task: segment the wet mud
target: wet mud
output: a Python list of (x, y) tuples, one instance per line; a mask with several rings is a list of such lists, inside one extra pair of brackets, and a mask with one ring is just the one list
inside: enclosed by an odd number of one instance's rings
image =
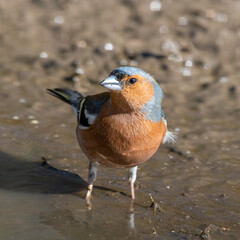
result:
[[(231, 240), (240, 239), (240, 161), (240, 28), (240, 1), (236, 0), (206, 1), (195, 2), (188, 0), (138, 1), (116, 0), (92, 1), (72, 0), (20, 0), (18, 1), (0, 1), (0, 170), (0, 239), (56, 239), (60, 240), (91, 239), (227, 239)], [(126, 169), (100, 168), (93, 194), (91, 212), (87, 209), (84, 199), (87, 175), (88, 161), (78, 146), (75, 134), (76, 119), (70, 107), (47, 95), (45, 88), (65, 87), (77, 90), (86, 95), (105, 91), (98, 83), (102, 80), (115, 68), (124, 65), (136, 66), (152, 74), (164, 90), (163, 108), (167, 117), (169, 129), (176, 132), (178, 137), (176, 145), (162, 145), (150, 161), (140, 166), (136, 186), (136, 202), (131, 203)]]

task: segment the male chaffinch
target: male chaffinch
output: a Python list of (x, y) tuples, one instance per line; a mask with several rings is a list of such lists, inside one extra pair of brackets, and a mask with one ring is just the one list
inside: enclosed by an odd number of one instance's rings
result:
[(99, 84), (111, 91), (105, 92), (95, 95), (85, 97), (76, 91), (65, 89), (48, 89), (48, 93), (71, 105), (77, 117), (77, 127), (76, 131), (78, 142), (81, 148), (90, 161), (88, 177), (88, 187), (86, 197), (88, 201), (91, 197), (91, 193), (93, 188), (93, 184), (96, 179), (98, 163), (110, 167), (129, 168), (129, 179), (131, 190), (131, 198), (135, 199), (134, 188), (134, 183), (136, 179), (138, 165), (148, 160), (155, 153), (162, 142), (175, 142), (175, 138), (174, 134), (167, 130), (167, 123), (166, 118), (161, 108), (161, 102), (163, 97), (163, 93), (160, 87), (152, 76), (140, 69), (126, 66), (127, 67), (120, 67), (111, 72), (109, 76)]

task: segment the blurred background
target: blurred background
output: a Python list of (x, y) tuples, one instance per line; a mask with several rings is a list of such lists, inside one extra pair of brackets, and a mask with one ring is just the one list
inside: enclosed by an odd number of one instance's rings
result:
[[(14, 0), (8, 1), (0, 0), (0, 174), (0, 239), (70, 239), (181, 239), (239, 239), (240, 233), (240, 182), (239, 177), (240, 165), (239, 161), (240, 109), (240, 0), (204, 0), (200, 1), (182, 0), (115, 0), (87, 0)], [(130, 193), (125, 170), (100, 169), (92, 201), (93, 211), (87, 211), (83, 197), (87, 174), (88, 161), (79, 148), (75, 135), (76, 120), (70, 107), (46, 94), (45, 88), (64, 87), (77, 90), (84, 94), (93, 94), (106, 90), (98, 85), (114, 68), (125, 65), (136, 66), (153, 75), (164, 91), (163, 108), (167, 117), (169, 130), (177, 132), (178, 137), (176, 145), (162, 145), (150, 161), (140, 167), (138, 175), (134, 212), (129, 213)], [(149, 192), (160, 205), (161, 211), (154, 212), (150, 207)]]

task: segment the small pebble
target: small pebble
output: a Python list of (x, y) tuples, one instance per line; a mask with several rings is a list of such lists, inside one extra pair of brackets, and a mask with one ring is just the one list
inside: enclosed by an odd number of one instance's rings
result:
[(153, 11), (160, 11), (162, 7), (162, 5), (160, 1), (158, 0), (153, 0), (150, 4), (150, 10)]
[(153, 227), (152, 229), (152, 233), (153, 235), (157, 235), (156, 229)]
[(178, 21), (178, 25), (183, 26), (189, 25), (188, 24), (188, 19), (185, 17), (183, 16), (179, 18)]
[(33, 119), (32, 121), (31, 119), (31, 124), (39, 124), (39, 121), (35, 119)]
[(19, 116), (15, 115), (11, 118), (14, 120), (19, 120), (20, 119)]
[(47, 52), (43, 52), (45, 51), (41, 52), (39, 56), (41, 56), (39, 57), (45, 59), (49, 57), (48, 56)]
[(212, 9), (207, 9), (206, 12), (206, 17), (212, 19), (214, 19), (216, 16), (216, 12)]
[(29, 119), (33, 119), (36, 118), (32, 115), (29, 115), (28, 118)]
[(168, 60), (175, 62), (182, 62), (183, 61), (182, 56), (178, 55), (171, 54), (168, 56)]
[(209, 69), (209, 65), (208, 64), (204, 64), (204, 68), (203, 66), (204, 69)]
[(167, 40), (163, 43), (161, 47), (162, 47), (162, 49), (167, 51), (171, 53), (177, 53), (179, 48), (178, 44), (175, 42), (169, 39), (170, 40)]
[(149, 194), (150, 202), (151, 200), (151, 205), (148, 207), (154, 211), (154, 213), (161, 212), (163, 212), (163, 210), (160, 206), (153, 198), (151, 194)]
[(175, 128), (176, 133), (177, 132), (180, 132), (180, 128)]
[(120, 59), (120, 65), (128, 65), (128, 61), (126, 59), (122, 59), (121, 61)]
[(222, 77), (218, 80), (222, 83), (224, 83), (228, 82), (228, 79), (226, 77)]
[(26, 99), (22, 98), (20, 98), (19, 101), (19, 103), (26, 103)]
[(75, 82), (75, 83), (80, 81), (79, 77), (78, 76), (74, 76), (73, 78), (73, 82)]
[(129, 64), (131, 66), (137, 66), (138, 64), (138, 62), (134, 60), (131, 60)]
[(191, 76), (191, 71), (189, 69), (185, 68), (183, 68), (182, 71), (181, 71), (183, 76)]
[(113, 44), (109, 43), (107, 43), (104, 45), (104, 49), (107, 51), (112, 51), (114, 48)]
[(87, 46), (87, 42), (83, 40), (79, 40), (81, 41), (78, 41), (77, 46), (80, 48), (86, 48)]
[(192, 67), (193, 65), (193, 63), (191, 59), (187, 59), (189, 60), (186, 60), (185, 65), (187, 67)]
[(56, 16), (54, 19), (54, 23), (59, 24), (63, 24), (64, 22), (64, 17), (62, 16)]
[(84, 74), (84, 70), (81, 68), (77, 68), (75, 71), (76, 74), (80, 75)]
[(167, 26), (163, 25), (159, 27), (159, 32), (162, 33), (168, 33), (169, 32), (169, 28)]
[(217, 13), (216, 16), (216, 18), (215, 18), (217, 22), (227, 22), (228, 20), (228, 18), (226, 14), (224, 13)]

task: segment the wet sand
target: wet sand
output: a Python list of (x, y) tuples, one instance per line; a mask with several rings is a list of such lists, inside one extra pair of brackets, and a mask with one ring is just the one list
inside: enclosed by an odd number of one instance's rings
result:
[[(194, 2), (189, 0), (179, 1), (134, 1), (121, 0), (117, 1), (43, 0), (0, 1), (0, 161), (1, 165), (0, 172), (0, 239), (52, 239), (168, 239), (240, 239), (240, 182), (239, 178), (240, 166), (240, 137), (240, 79), (240, 1), (227, 0)], [(78, 146), (75, 134), (76, 119), (70, 107), (47, 95), (45, 88), (64, 87), (78, 90), (84, 94), (92, 94), (105, 90), (97, 84), (106, 77), (110, 71), (121, 65), (136, 66), (152, 74), (164, 91), (163, 109), (167, 117), (169, 129), (177, 133), (178, 139), (176, 145), (162, 145), (150, 161), (140, 166), (137, 182), (136, 199), (133, 212), (128, 210), (131, 202), (126, 169), (100, 168), (93, 195), (91, 212), (86, 207), (84, 198), (87, 175), (88, 161)], [(160, 211), (149, 208), (151, 204), (149, 193), (160, 207)], [(43, 162), (42, 157), (47, 158), (47, 163)]]

